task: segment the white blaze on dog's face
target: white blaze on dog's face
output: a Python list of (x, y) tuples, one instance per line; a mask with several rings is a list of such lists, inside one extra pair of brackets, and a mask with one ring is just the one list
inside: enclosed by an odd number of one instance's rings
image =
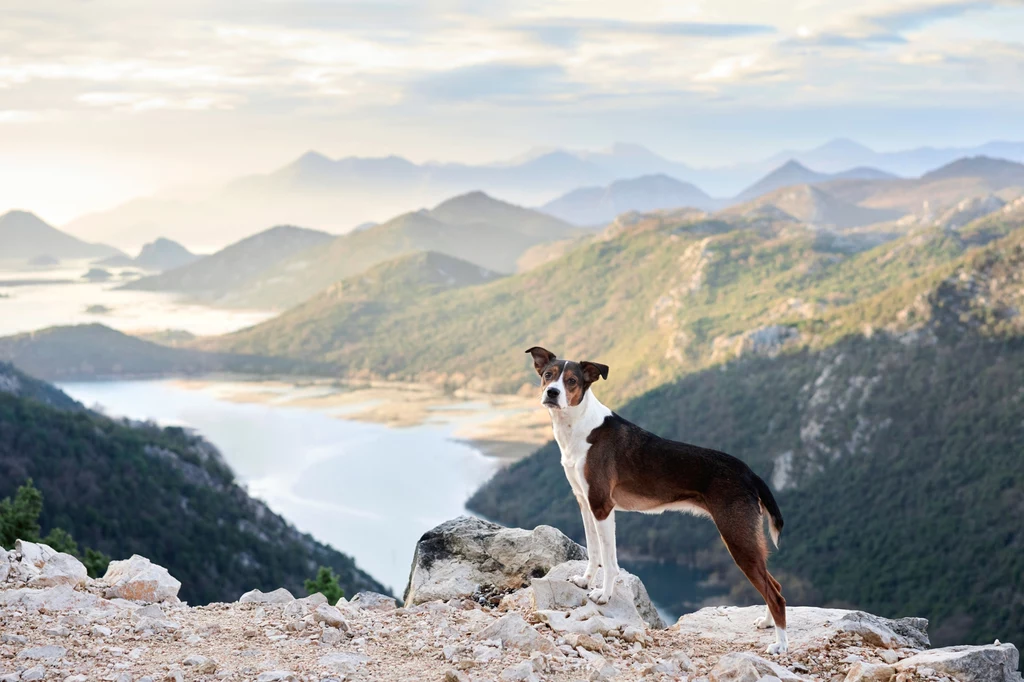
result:
[(597, 363), (586, 361), (580, 363), (562, 360), (558, 360), (554, 354), (540, 347), (534, 347), (526, 351), (533, 356), (535, 369), (541, 378), (541, 403), (550, 409), (561, 409), (578, 406), (583, 400), (590, 385), (599, 378), (607, 378), (608, 367)]

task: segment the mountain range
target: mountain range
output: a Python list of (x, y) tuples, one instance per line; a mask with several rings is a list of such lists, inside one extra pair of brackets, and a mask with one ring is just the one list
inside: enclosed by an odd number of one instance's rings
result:
[(150, 271), (161, 271), (173, 269), (187, 265), (199, 260), (201, 256), (194, 254), (177, 242), (161, 237), (152, 242), (143, 245), (138, 255), (133, 258), (122, 255), (112, 256), (95, 262), (95, 265), (103, 267), (136, 267)]
[(33, 260), (47, 259), (51, 261), (58, 261), (62, 259), (80, 259), (125, 256), (117, 249), (105, 245), (84, 242), (49, 225), (30, 212), (13, 210), (0, 216), (0, 261), (16, 261), (23, 264)]
[(480, 191), (448, 199), (432, 209), (403, 214), (386, 222), (338, 237), (296, 228), (276, 228), (228, 247), (188, 267), (131, 282), (125, 288), (180, 292), (203, 301), (235, 307), (287, 308), (298, 304), (346, 277), (359, 274), (380, 263), (421, 251), (435, 251), (495, 272), (508, 274), (517, 270), (519, 258), (533, 247), (574, 237), (584, 232), (551, 216), (491, 198)]
[(454, 195), (479, 190), (522, 205), (541, 206), (579, 188), (604, 187), (615, 181), (660, 174), (694, 185), (713, 197), (732, 197), (790, 159), (828, 175), (856, 169), (857, 173), (914, 177), (962, 157), (981, 155), (1024, 162), (1024, 143), (992, 142), (975, 148), (919, 149), (897, 152), (878, 153), (850, 141), (837, 140), (808, 151), (791, 151), (756, 162), (699, 168), (667, 159), (639, 145), (617, 144), (601, 153), (546, 149), (505, 163), (482, 165), (431, 163), (417, 164), (399, 157), (333, 159), (313, 151), (270, 173), (239, 178), (221, 187), (209, 189), (201, 200), (189, 201), (160, 197), (136, 199), (109, 210), (81, 217), (64, 226), (71, 234), (128, 248), (165, 236), (206, 249), (216, 249), (253, 233), (257, 226), (271, 224), (297, 224), (337, 233), (347, 232), (363, 222), (377, 222), (436, 203)]

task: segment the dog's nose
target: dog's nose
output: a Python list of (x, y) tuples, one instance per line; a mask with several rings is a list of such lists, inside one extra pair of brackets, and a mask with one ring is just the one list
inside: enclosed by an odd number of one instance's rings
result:
[(549, 398), (554, 399), (558, 397), (560, 392), (557, 388), (549, 388), (546, 393)]

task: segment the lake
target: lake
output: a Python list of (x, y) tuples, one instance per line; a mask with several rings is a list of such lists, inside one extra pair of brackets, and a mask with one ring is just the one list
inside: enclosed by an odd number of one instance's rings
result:
[[(147, 332), (168, 329), (180, 329), (199, 335), (223, 334), (256, 324), (275, 314), (267, 311), (219, 309), (180, 301), (172, 293), (120, 290), (116, 288), (128, 280), (119, 278), (123, 268), (107, 268), (116, 278), (106, 282), (89, 282), (81, 278), (90, 268), (87, 262), (71, 262), (60, 266), (41, 268), (0, 268), (0, 336), (38, 330), (49, 326), (100, 323), (125, 332)], [(88, 312), (92, 306), (102, 306), (102, 312)]]
[(499, 463), (465, 443), (451, 439), (456, 428), (450, 424), (429, 424), (399, 428), (338, 417), (345, 411), (302, 408), (271, 402), (237, 402), (226, 399), (215, 383), (197, 390), (170, 380), (61, 383), (62, 390), (89, 407), (101, 406), (107, 414), (195, 428), (218, 448), (248, 490), (302, 530), (356, 558), (358, 565), (398, 594), (405, 588), (416, 542), (425, 530), (465, 512), (464, 504), (473, 491), (497, 470)]

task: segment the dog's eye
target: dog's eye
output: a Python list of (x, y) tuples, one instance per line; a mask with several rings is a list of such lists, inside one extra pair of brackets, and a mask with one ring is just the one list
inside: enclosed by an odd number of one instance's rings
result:
[(551, 378), (551, 372), (546, 372), (543, 376), (543, 378), (547, 380)]
[(577, 383), (575, 379), (571, 378), (570, 378), (566, 381), (567, 385), (572, 386), (576, 384)]

